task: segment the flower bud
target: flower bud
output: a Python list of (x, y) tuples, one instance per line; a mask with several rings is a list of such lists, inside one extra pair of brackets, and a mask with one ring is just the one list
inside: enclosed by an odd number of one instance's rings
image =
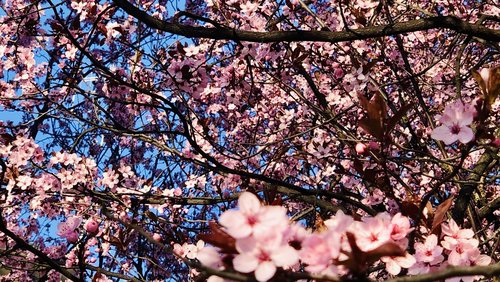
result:
[(87, 220), (84, 226), (86, 231), (89, 233), (95, 233), (97, 232), (99, 227), (99, 223), (93, 219), (91, 218)]
[(355, 147), (355, 149), (357, 153), (358, 154), (362, 155), (366, 153), (367, 146), (365, 144), (361, 143), (357, 143)]

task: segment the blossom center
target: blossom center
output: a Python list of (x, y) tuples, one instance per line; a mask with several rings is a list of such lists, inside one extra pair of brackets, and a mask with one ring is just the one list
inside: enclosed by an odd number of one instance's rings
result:
[(253, 215), (251, 215), (247, 217), (247, 223), (251, 226), (255, 225), (258, 221), (258, 220), (257, 216)]
[(270, 256), (267, 252), (263, 251), (261, 251), (258, 256), (259, 257), (257, 257), (260, 262), (269, 261), (271, 260)]
[(450, 129), (451, 133), (454, 134), (459, 134), (461, 130), (460, 126), (456, 123), (455, 124), (454, 123)]

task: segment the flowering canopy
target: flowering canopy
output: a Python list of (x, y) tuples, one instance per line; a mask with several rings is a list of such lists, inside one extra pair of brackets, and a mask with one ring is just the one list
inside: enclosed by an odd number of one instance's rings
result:
[(419, 1), (221, 0), (0, 0), (0, 281), (187, 281), (235, 281), (358, 280), (429, 281), (436, 279), (471, 281), (500, 275), (498, 240), (500, 194), (498, 177), (500, 65), (500, 9), (496, 1)]

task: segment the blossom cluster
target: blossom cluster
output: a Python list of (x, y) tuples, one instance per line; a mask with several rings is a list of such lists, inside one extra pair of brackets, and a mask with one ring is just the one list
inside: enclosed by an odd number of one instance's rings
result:
[(443, 115), (439, 119), (442, 125), (434, 129), (431, 135), (434, 139), (443, 141), (447, 146), (457, 141), (465, 144), (468, 143), (474, 139), (474, 134), (471, 128), (469, 127), (473, 121), (476, 112), (473, 105), (465, 105), (460, 101), (458, 100), (453, 103), (446, 106)]
[[(491, 257), (480, 253), (479, 242), (471, 229), (462, 229), (451, 219), (441, 224), (441, 236), (426, 231), (414, 245), (415, 249), (414, 254), (407, 251), (409, 244), (408, 236), (414, 229), (409, 218), (400, 214), (380, 213), (373, 217), (363, 217), (358, 219), (339, 211), (315, 230), (308, 230), (297, 224), (290, 221), (284, 208), (280, 206), (263, 206), (255, 195), (249, 192), (243, 192), (240, 197), (237, 210), (228, 210), (221, 215), (219, 222), (229, 236), (235, 239), (236, 253), (228, 255), (217, 248), (206, 246), (200, 241), (197, 245), (187, 244), (175, 246), (176, 253), (183, 257), (196, 258), (206, 266), (222, 269), (232, 267), (224, 263), (230, 257), (233, 270), (242, 273), (252, 273), (258, 281), (267, 281), (276, 275), (279, 269), (297, 271), (302, 268), (308, 272), (336, 277), (351, 274), (357, 271), (364, 270), (378, 262), (385, 262), (385, 270), (390, 275), (397, 275), (405, 268), (409, 274), (429, 273), (443, 268), (448, 265), (463, 266), (491, 264)], [(446, 281), (473, 281), (476, 277), (459, 277)], [(220, 278), (212, 277), (210, 281), (216, 281)]]

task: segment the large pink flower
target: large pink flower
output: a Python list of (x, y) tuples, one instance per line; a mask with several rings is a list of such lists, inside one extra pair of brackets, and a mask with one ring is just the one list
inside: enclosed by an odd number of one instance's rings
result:
[(300, 256), (303, 262), (307, 265), (306, 270), (311, 272), (318, 273), (323, 271), (329, 267), (332, 263), (332, 258), (338, 258), (340, 251), (341, 244), (339, 235), (333, 232), (325, 232), (318, 234), (312, 234), (305, 239), (302, 244), (300, 252)]
[(77, 241), (78, 239), (78, 234), (75, 230), (78, 228), (82, 221), (82, 218), (78, 216), (71, 216), (65, 221), (67, 222), (62, 222), (58, 224), (58, 230), (57, 235), (67, 239), (69, 242), (73, 243)]
[(453, 219), (449, 219), (448, 223), (443, 223), (442, 226), (442, 231), (445, 236), (444, 235), (444, 240), (442, 243), (443, 247), (444, 247), (449, 250), (452, 250), (453, 246), (457, 244), (459, 240), (469, 239), (473, 238), (475, 232), (471, 229), (460, 229), (456, 223)]
[(244, 239), (239, 239), (236, 244), (237, 250), (241, 253), (233, 258), (233, 263), (234, 269), (240, 272), (245, 273), (255, 272), (255, 278), (259, 281), (267, 281), (273, 277), (278, 267), (288, 267), (292, 266), (298, 262), (299, 258), (297, 251), (285, 242), (283, 242), (283, 238), (281, 234), (277, 233), (269, 233), (266, 237), (258, 240), (253, 237), (249, 237)]
[(427, 237), (425, 243), (415, 243), (415, 259), (419, 262), (429, 263), (431, 265), (435, 265), (441, 263), (444, 259), (442, 254), (443, 248), (438, 245), (438, 239), (436, 235), (432, 234)]
[(409, 268), (413, 266), (416, 262), (415, 258), (411, 255), (407, 253), (406, 252), (405, 256), (391, 257), (382, 257), (381, 259), (386, 265), (386, 271), (393, 275), (396, 275), (400, 273), (402, 268)]
[(253, 194), (249, 192), (243, 192), (239, 198), (238, 206), (239, 210), (231, 210), (224, 212), (221, 216), (219, 221), (221, 225), (227, 228), (227, 233), (235, 238), (244, 238), (252, 235), (257, 237), (264, 236), (269, 232), (274, 232), (283, 231), (288, 226), (288, 219), (286, 215), (286, 210), (280, 206), (270, 206), (262, 207), (257, 197)]
[(445, 107), (445, 110), (440, 119), (441, 125), (433, 130), (431, 136), (434, 139), (443, 141), (447, 146), (458, 140), (462, 143), (467, 143), (473, 140), (474, 134), (472, 130), (469, 126), (472, 122), (474, 117), (475, 111), (473, 106), (465, 106), (460, 100)]
[(414, 229), (411, 227), (409, 219), (401, 214), (402, 213), (397, 213), (391, 220), (392, 230), (391, 235), (391, 239), (395, 240), (395, 241), (403, 239)]
[(366, 217), (362, 219), (362, 222), (355, 222), (351, 225), (349, 229), (351, 233), (355, 234), (357, 244), (361, 250), (367, 252), (375, 249), (385, 243), (391, 241), (391, 237), (392, 229), (389, 214), (385, 213), (381, 213), (374, 217)]

